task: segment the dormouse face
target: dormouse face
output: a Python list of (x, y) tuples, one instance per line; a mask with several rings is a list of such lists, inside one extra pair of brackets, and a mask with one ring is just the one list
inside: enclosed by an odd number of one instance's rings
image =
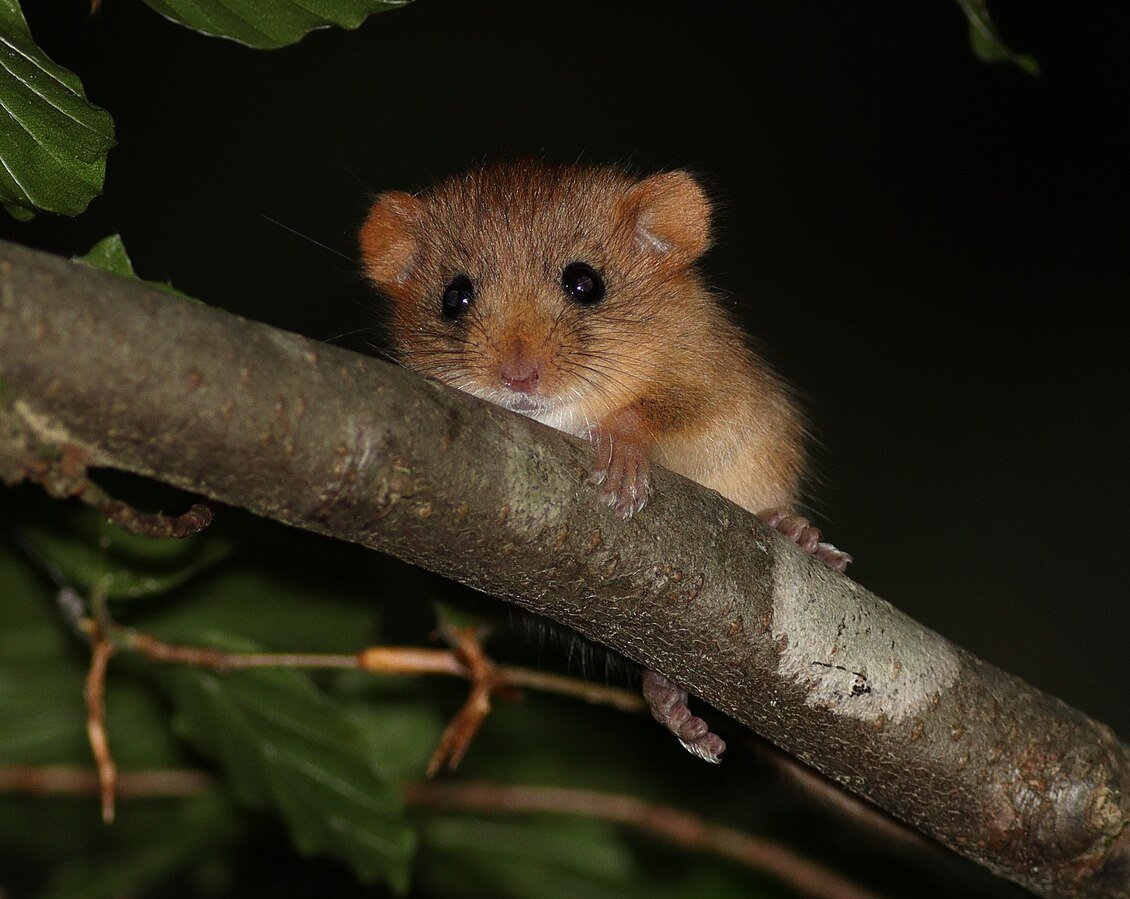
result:
[(692, 264), (709, 245), (709, 203), (697, 181), (681, 170), (636, 180), (612, 168), (548, 166), (525, 162), (488, 167), (451, 179), (418, 196), (395, 192), (379, 195), (360, 233), (362, 256), (368, 276), (391, 302), (391, 337), (404, 364), (485, 399), (580, 435), (601, 417), (630, 402), (642, 383), (657, 377), (664, 361), (664, 345), (685, 327)]

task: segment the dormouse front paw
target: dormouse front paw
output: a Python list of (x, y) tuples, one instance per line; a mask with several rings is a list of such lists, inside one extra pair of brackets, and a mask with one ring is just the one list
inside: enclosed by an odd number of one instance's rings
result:
[(598, 486), (601, 499), (627, 520), (643, 509), (649, 499), (650, 483), (650, 464), (646, 453), (640, 445), (621, 435), (598, 427), (590, 433), (589, 438), (595, 450), (595, 456), (591, 476), (592, 483)]

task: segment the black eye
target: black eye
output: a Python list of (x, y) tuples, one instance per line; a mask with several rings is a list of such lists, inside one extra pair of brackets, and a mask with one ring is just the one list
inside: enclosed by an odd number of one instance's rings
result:
[(474, 289), (469, 278), (464, 275), (459, 275), (451, 282), (444, 291), (441, 302), (443, 314), (446, 318), (453, 320), (458, 318), (467, 310), (474, 298)]
[(577, 302), (588, 305), (598, 303), (605, 295), (605, 286), (599, 274), (590, 266), (582, 262), (575, 262), (567, 265), (563, 272), (561, 282), (563, 288), (570, 297)]

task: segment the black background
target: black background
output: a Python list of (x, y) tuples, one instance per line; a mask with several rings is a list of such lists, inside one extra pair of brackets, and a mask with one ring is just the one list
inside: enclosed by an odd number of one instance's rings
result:
[(1063, 4), (993, 3), (1005, 39), (1040, 60), (1041, 78), (975, 60), (956, 4), (892, 0), (849, 4), (769, 0), (738, 4), (428, 0), (371, 19), (357, 32), (323, 30), (282, 51), (260, 52), (187, 32), (130, 0), (107, 0), (93, 18), (82, 3), (28, 4), (33, 33), (55, 59), (81, 75), (90, 99), (113, 112), (119, 145), (111, 154), (106, 192), (81, 219), (0, 224), (2, 236), (67, 253), (81, 252), (107, 233), (120, 231), (142, 277), (161, 279), (211, 303), (324, 340), (371, 325), (374, 298), (359, 276), (352, 237), (373, 191), (415, 188), (483, 159), (532, 153), (556, 160), (624, 161), (643, 171), (684, 166), (703, 176), (719, 205), (718, 244), (704, 262), (712, 279), (730, 295), (776, 365), (803, 392), (820, 440), (812, 505), (831, 539), (855, 555), (854, 578), (920, 620), (977, 653), (1130, 734), (1124, 576), (1127, 533), (1125, 302), (1128, 296), (1125, 170), (1126, 79), (1120, 27), (1094, 4), (1081, 16)]

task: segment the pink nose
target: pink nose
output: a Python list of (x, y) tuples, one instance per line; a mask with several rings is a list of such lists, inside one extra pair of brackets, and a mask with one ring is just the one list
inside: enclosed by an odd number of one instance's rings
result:
[(523, 393), (531, 393), (535, 391), (540, 379), (540, 366), (535, 360), (520, 356), (516, 356), (502, 362), (499, 371), (502, 382), (511, 390)]

